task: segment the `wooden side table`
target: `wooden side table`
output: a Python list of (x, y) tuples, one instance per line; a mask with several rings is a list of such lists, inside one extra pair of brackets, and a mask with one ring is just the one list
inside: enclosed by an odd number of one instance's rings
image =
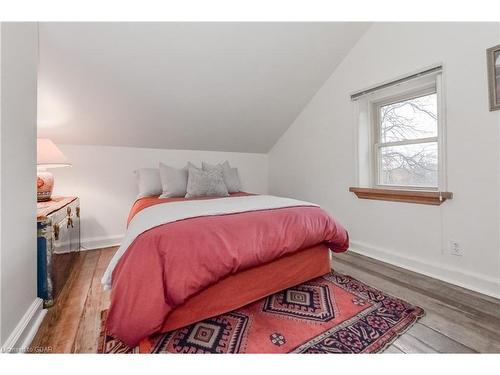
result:
[(80, 203), (78, 197), (55, 197), (50, 201), (37, 203), (37, 296), (43, 299), (45, 308), (52, 306), (56, 297), (62, 289), (70, 273), (77, 255), (80, 250)]

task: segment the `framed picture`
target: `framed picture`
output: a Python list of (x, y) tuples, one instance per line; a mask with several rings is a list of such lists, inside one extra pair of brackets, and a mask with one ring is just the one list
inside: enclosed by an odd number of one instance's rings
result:
[(489, 91), (490, 111), (500, 110), (500, 45), (487, 49), (487, 53), (488, 75), (489, 87)]

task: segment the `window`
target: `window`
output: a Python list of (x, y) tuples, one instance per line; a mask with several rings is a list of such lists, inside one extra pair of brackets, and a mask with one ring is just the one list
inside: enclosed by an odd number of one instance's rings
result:
[(438, 152), (438, 105), (436, 89), (432, 88), (404, 94), (387, 101), (381, 101), (373, 103), (374, 137), (373, 154), (374, 166), (374, 181), (376, 186), (398, 188), (398, 187), (419, 189), (438, 190), (438, 171), (439, 167)]
[(440, 205), (447, 199), (452, 199), (453, 194), (446, 191), (445, 150), (444, 136), (445, 132), (445, 123), (443, 114), (444, 102), (442, 95), (442, 65), (432, 67), (353, 93), (350, 99), (356, 104), (357, 116), (356, 185), (349, 188), (358, 198)]

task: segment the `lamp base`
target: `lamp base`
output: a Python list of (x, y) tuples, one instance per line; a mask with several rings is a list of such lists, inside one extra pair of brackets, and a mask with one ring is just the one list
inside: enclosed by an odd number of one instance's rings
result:
[(43, 170), (37, 170), (37, 202), (50, 201), (51, 199), (51, 195), (53, 190), (54, 180), (53, 174), (47, 171)]

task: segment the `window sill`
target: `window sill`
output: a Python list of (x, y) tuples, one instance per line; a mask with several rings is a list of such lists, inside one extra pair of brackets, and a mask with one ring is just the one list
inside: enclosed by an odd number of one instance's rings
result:
[(429, 191), (407, 190), (386, 189), (374, 188), (370, 188), (350, 187), (349, 191), (354, 193), (359, 199), (367, 199), (389, 201), (423, 204), (432, 205), (441, 205), (445, 200), (454, 198), (452, 192), (433, 192)]

